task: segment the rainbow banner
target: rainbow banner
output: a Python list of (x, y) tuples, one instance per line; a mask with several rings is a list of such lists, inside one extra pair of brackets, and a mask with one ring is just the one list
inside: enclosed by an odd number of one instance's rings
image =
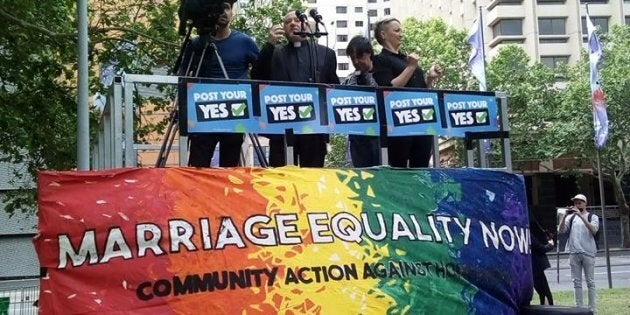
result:
[(524, 183), (522, 177), (504, 172), (466, 169), (405, 170), (385, 168), (347, 170), (286, 167), (275, 169), (238, 168), (232, 169), (123, 169), (93, 172), (42, 172), (38, 179), (39, 207), (39, 233), (34, 241), (41, 265), (49, 271), (41, 280), (40, 311), (44, 314), (127, 313), (141, 314), (517, 314), (520, 306), (528, 303), (532, 294), (528, 223)]

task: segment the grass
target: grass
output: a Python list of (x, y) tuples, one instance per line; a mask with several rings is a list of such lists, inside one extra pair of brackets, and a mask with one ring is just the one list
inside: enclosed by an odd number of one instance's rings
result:
[[(597, 289), (597, 297), (596, 301), (597, 307), (597, 315), (609, 315), (630, 314), (630, 288), (618, 288), (616, 289)], [(554, 304), (559, 305), (571, 306), (574, 305), (574, 296), (573, 291), (562, 291), (558, 292), (553, 292)], [(587, 304), (588, 300), (586, 288), (584, 288), (584, 303)]]

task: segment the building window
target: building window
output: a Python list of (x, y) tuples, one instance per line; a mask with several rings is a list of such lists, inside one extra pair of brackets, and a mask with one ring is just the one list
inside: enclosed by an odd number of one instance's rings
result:
[(349, 70), (349, 63), (338, 63), (338, 70)]
[(343, 14), (347, 13), (347, 7), (343, 6), (337, 6), (336, 9), (336, 13), (339, 14)]
[(553, 37), (553, 36), (550, 38), (542, 38), (544, 37), (539, 38), (539, 42), (545, 44), (563, 43), (567, 43), (569, 38), (568, 36), (560, 37)]
[(378, 1), (374, 0), (368, 0), (368, 3), (375, 3)]
[(363, 25), (363, 21), (355, 21), (355, 26), (358, 27), (363, 27), (364, 23)]
[(368, 10), (368, 16), (371, 17), (376, 17), (377, 15), (377, 10)]
[(336, 22), (336, 26), (339, 28), (347, 28), (347, 21), (343, 20), (339, 20), (337, 21)]
[(503, 19), (496, 23), (493, 27), (493, 33), (494, 37), (503, 36), (518, 35), (522, 35), (522, 19)]
[(630, 16), (625, 16), (625, 23), (626, 25), (630, 25)]
[(603, 4), (608, 3), (608, 0), (580, 0), (580, 3), (585, 4), (583, 3), (594, 4)]
[(355, 7), (355, 11), (353, 12), (358, 13), (362, 13), (363, 11), (363, 7)]
[(515, 4), (520, 4), (524, 1), (522, 0), (499, 0), (498, 3), (499, 4), (506, 4), (510, 5)]
[(337, 49), (337, 55), (340, 56), (347, 56), (346, 51), (346, 49)]
[(563, 4), (567, 1), (565, 0), (537, 0), (537, 3), (540, 4)]
[(569, 56), (541, 56), (541, 63), (553, 70), (556, 70), (560, 65), (564, 65), (568, 64)]
[(317, 0), (308, 0), (308, 3), (317, 3)]
[[(597, 27), (598, 27), (598, 33), (608, 33), (609, 29), (609, 25), (608, 23), (609, 17), (591, 17), (591, 20), (593, 24)], [(582, 17), (581, 19), (582, 29), (582, 33), (585, 38), (588, 34), (588, 33), (586, 25), (586, 17)]]
[(539, 34), (542, 35), (566, 35), (566, 30), (565, 26), (566, 18), (538, 18)]
[(385, 8), (384, 11), (384, 15), (386, 16), (391, 15), (391, 12), (390, 8)]
[(337, 41), (340, 42), (347, 42), (348, 40), (348, 35), (337, 35)]

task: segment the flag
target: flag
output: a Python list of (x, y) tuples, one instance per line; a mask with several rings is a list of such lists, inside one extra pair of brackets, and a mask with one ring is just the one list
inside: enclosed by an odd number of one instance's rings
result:
[(468, 64), (472, 73), (477, 79), (479, 82), (481, 91), (486, 91), (485, 64), (484, 60), (483, 37), (483, 31), (479, 16), (474, 22), (469, 34), (467, 41), (472, 47), (472, 51), (469, 59)]
[(606, 110), (606, 105), (605, 94), (601, 86), (600, 78), (598, 70), (598, 67), (603, 55), (601, 45), (597, 36), (596, 29), (591, 20), (589, 15), (587, 14), (586, 19), (586, 23), (588, 35), (588, 46), (590, 70), (590, 80), (592, 96), (591, 100), (592, 104), (593, 119), (595, 135), (595, 146), (599, 149), (604, 148), (608, 138), (609, 127), (609, 123)]
[[(480, 23), (481, 19), (481, 10), (479, 13), (479, 17), (474, 21), (469, 33), (467, 41), (471, 46), (472, 49), (468, 64), (473, 74), (479, 82), (479, 91), (486, 91), (485, 62), (482, 23)], [(485, 138), (482, 142), (482, 149), (485, 154), (489, 154), (491, 151), (491, 141)]]

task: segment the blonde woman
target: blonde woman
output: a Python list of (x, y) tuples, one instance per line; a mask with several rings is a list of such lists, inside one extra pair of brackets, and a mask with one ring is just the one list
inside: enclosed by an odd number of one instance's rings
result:
[[(380, 54), (374, 56), (374, 77), (379, 86), (385, 86), (419, 88), (431, 88), (436, 81), (442, 76), (442, 68), (438, 65), (432, 65), (425, 75), (418, 63), (419, 57), (416, 53), (405, 54), (400, 51), (403, 35), (403, 31), (400, 21), (394, 18), (387, 18), (376, 23), (374, 30), (374, 37), (383, 48)], [(388, 137), (388, 158), (390, 166), (399, 167), (428, 167), (433, 145), (433, 136), (404, 136), (402, 137)]]

